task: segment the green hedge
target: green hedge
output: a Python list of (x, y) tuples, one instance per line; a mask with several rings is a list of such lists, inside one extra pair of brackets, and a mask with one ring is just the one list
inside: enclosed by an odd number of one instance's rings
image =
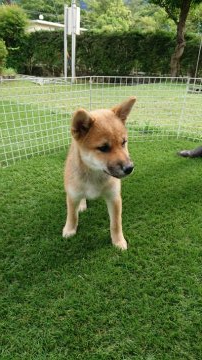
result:
[[(170, 58), (175, 46), (175, 34), (162, 32), (145, 34), (136, 32), (128, 32), (120, 34), (103, 34), (85, 33), (77, 37), (77, 53), (76, 57), (77, 75), (130, 75), (139, 72), (143, 72), (148, 75), (157, 74), (169, 74)], [(34, 75), (53, 76), (57, 76), (62, 75), (63, 69), (63, 31), (57, 31), (51, 32), (45, 31), (30, 33), (24, 39), (19, 49), (9, 53), (8, 65), (15, 68), (20, 72)], [(199, 37), (190, 34), (187, 38), (187, 43), (181, 63), (181, 75), (194, 75), (199, 47)], [(202, 77), (202, 58), (199, 65), (199, 73)], [(68, 49), (71, 49), (71, 37), (68, 37)]]
[(0, 74), (1, 76), (2, 70), (6, 62), (6, 58), (8, 54), (8, 52), (4, 41), (0, 38)]

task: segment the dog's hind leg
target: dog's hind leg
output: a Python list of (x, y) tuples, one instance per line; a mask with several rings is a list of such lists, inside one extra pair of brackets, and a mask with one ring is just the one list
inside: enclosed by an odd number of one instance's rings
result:
[(83, 198), (80, 202), (78, 211), (81, 212), (85, 211), (87, 208), (87, 204), (86, 199)]
[(67, 195), (67, 218), (66, 223), (63, 229), (63, 237), (67, 237), (65, 238), (72, 236), (76, 234), (78, 223), (78, 211), (80, 200), (76, 200)]

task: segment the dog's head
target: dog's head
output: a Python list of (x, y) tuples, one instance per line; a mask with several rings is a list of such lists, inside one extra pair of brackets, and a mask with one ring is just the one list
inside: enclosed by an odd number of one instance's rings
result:
[(136, 100), (136, 97), (130, 97), (128, 100), (116, 106), (109, 110), (104, 109), (88, 112), (83, 109), (77, 110), (73, 117), (71, 132), (79, 147), (82, 160), (89, 168), (96, 170), (102, 171), (114, 177), (121, 178), (131, 173), (134, 167), (129, 157), (127, 142), (127, 131), (125, 125), (126, 120)]

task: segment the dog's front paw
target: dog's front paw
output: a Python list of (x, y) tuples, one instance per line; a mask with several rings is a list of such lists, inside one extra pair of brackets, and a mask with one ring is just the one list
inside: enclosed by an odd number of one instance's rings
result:
[(113, 245), (122, 250), (127, 250), (127, 246), (128, 248), (126, 240), (123, 238), (119, 239), (115, 241), (112, 241)]
[(78, 229), (69, 229), (65, 226), (63, 229), (62, 237), (63, 236), (65, 238), (67, 238), (75, 235), (76, 234), (76, 230)]

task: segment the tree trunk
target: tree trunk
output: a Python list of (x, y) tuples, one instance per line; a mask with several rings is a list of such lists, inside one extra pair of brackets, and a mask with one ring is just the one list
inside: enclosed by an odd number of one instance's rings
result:
[(191, 1), (192, 0), (183, 0), (182, 3), (180, 11), (179, 20), (177, 23), (177, 35), (175, 51), (171, 57), (170, 67), (171, 69), (171, 76), (174, 77), (178, 75), (179, 74), (180, 66), (180, 60), (183, 54), (186, 45), (185, 36), (186, 20), (189, 12)]

